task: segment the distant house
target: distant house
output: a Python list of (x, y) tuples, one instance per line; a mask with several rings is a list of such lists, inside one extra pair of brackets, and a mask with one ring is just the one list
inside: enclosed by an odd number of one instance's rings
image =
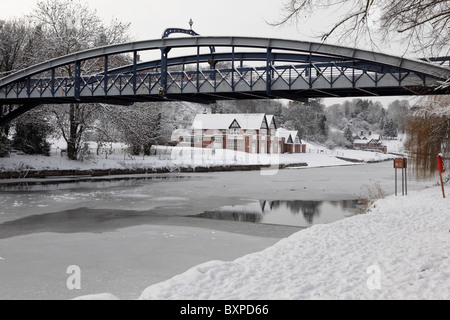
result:
[(279, 134), (279, 129), (273, 115), (257, 114), (210, 114), (205, 113), (196, 115), (192, 128), (192, 136), (191, 143), (192, 147), (216, 149), (225, 149), (257, 154), (276, 154), (290, 152), (294, 152), (298, 149), (301, 153), (302, 148), (295, 148), (296, 143), (301, 145), (301, 141), (298, 138), (298, 133), (283, 134)]
[(356, 135), (352, 138), (354, 138), (353, 144), (355, 149), (367, 151), (376, 151), (380, 152), (387, 153), (387, 147), (382, 143), (380, 135), (374, 134), (373, 135), (371, 131), (370, 130), (366, 136), (362, 130), (360, 135)]
[(361, 133), (353, 137), (354, 140), (369, 140), (373, 139), (379, 142), (381, 139), (382, 138), (381, 135), (371, 133), (373, 132), (371, 131), (369, 131), (366, 135), (364, 131), (361, 131)]

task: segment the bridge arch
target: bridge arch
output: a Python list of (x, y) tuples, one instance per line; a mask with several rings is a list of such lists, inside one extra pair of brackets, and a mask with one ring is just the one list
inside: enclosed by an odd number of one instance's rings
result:
[[(224, 99), (287, 98), (292, 100), (322, 97), (380, 96), (449, 94), (449, 89), (439, 88), (439, 83), (450, 79), (450, 68), (423, 61), (407, 59), (370, 51), (311, 42), (277, 39), (238, 37), (205, 37), (195, 36), (186, 38), (169, 38), (134, 42), (101, 47), (56, 58), (20, 71), (0, 79), (0, 105), (11, 106), (6, 113), (0, 106), (0, 125), (5, 124), (21, 114), (41, 104), (88, 103), (100, 102), (114, 104), (127, 104), (143, 101), (154, 101), (181, 100), (208, 103)], [(143, 62), (138, 61), (138, 52), (153, 51), (161, 54), (161, 58), (153, 61)], [(112, 67), (111, 56), (129, 54), (128, 64)], [(187, 49), (195, 50), (192, 54), (170, 57), (171, 49)], [(100, 67), (94, 72), (84, 70), (84, 62), (96, 60)], [(75, 72), (72, 76), (56, 73), (62, 67), (69, 67)], [(217, 48), (208, 54), (201, 54), (201, 48)], [(223, 68), (215, 68), (218, 61), (227, 63)], [(195, 66), (188, 70), (187, 65)]]

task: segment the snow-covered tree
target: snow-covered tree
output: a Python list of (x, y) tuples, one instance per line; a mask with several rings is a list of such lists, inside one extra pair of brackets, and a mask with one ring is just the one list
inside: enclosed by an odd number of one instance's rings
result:
[(384, 128), (382, 134), (384, 138), (392, 139), (397, 138), (398, 134), (398, 130), (397, 126), (392, 119), (390, 119), (385, 123)]
[[(130, 25), (114, 20), (110, 26), (105, 26), (95, 10), (91, 10), (86, 4), (73, 0), (46, 0), (38, 2), (36, 8), (30, 17), (36, 26), (35, 35), (46, 39), (39, 46), (34, 48), (35, 63), (102, 45), (124, 42), (129, 39), (128, 31)], [(98, 106), (79, 104), (71, 104), (66, 106), (59, 106), (52, 108), (47, 107), (47, 110), (52, 110), (57, 125), (67, 143), (68, 158), (76, 160), (83, 142), (83, 135), (91, 126), (94, 121), (93, 115), (97, 112)], [(82, 67), (84, 73), (95, 72), (99, 65), (94, 61), (85, 61)], [(69, 77), (74, 76), (73, 66), (69, 66), (63, 70), (58, 70)]]
[(396, 100), (394, 101), (388, 105), (387, 115), (397, 125), (400, 131), (405, 132), (407, 123), (406, 119), (410, 109), (410, 105), (408, 100)]
[(309, 103), (293, 102), (289, 108), (283, 108), (283, 117), (286, 121), (285, 122), (286, 127), (290, 129), (294, 129), (298, 131), (301, 138), (319, 142), (325, 142), (329, 132), (327, 118), (324, 111), (325, 107), (322, 103), (320, 99), (310, 99)]
[(0, 78), (26, 67), (26, 47), (29, 42), (32, 41), (31, 33), (31, 29), (25, 19), (15, 19), (6, 21), (0, 20)]
[(350, 145), (352, 145), (354, 140), (353, 138), (353, 134), (352, 130), (350, 126), (347, 126), (344, 131), (344, 137), (347, 142), (349, 142)]
[(103, 105), (99, 108), (101, 108), (100, 122), (108, 121), (121, 133), (121, 140), (130, 146), (131, 151), (133, 155), (138, 155), (143, 152), (149, 156), (152, 145), (161, 144), (170, 141), (172, 132), (176, 128), (177, 121), (176, 112), (183, 113), (177, 107), (177, 103), (170, 104), (166, 103), (154, 103), (149, 102), (145, 103), (138, 103), (129, 107), (122, 107)]
[[(32, 40), (31, 28), (25, 19), (15, 19), (6, 21), (0, 20), (0, 78), (6, 76), (27, 66), (27, 55), (28, 51), (26, 49), (28, 45)], [(8, 125), (4, 125), (0, 130), (5, 136), (9, 136), (10, 126)], [(3, 113), (7, 112), (7, 106), (1, 106)]]
[(369, 131), (367, 130), (377, 131), (382, 130), (381, 124), (386, 116), (386, 112), (381, 103), (368, 100), (359, 99), (355, 99), (351, 101), (346, 101), (341, 104), (336, 104), (329, 107), (325, 110), (326, 115), (329, 123), (338, 129), (343, 130), (350, 125), (353, 131)]

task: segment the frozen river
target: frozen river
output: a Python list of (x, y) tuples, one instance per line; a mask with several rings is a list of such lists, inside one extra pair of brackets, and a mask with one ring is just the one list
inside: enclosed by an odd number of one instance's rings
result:
[[(391, 162), (343, 167), (288, 170), (282, 170), (274, 175), (265, 175), (257, 171), (247, 172), (172, 174), (155, 175), (151, 179), (104, 181), (43, 186), (24, 186), (0, 190), (0, 299), (68, 299), (82, 295), (109, 292), (123, 299), (136, 299), (147, 286), (166, 280), (201, 263), (212, 260), (232, 260), (252, 252), (259, 251), (304, 228), (317, 223), (326, 223), (354, 214), (352, 202), (365, 194), (363, 185), (379, 184), (386, 193), (394, 194), (394, 170)], [(69, 266), (79, 266), (79, 281), (81, 289), (70, 290), (66, 283), (72, 274), (66, 272)], [(432, 183), (419, 181), (410, 178), (408, 190), (421, 189)]]

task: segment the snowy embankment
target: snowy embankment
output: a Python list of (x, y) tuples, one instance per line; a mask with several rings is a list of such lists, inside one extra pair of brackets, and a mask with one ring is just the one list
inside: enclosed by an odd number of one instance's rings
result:
[(349, 162), (338, 158), (350, 159), (360, 162), (378, 162), (394, 158), (394, 155), (354, 150), (340, 150), (332, 151), (322, 147), (308, 144), (307, 153), (271, 155), (265, 154), (251, 154), (229, 150), (217, 150), (182, 147), (153, 147), (152, 156), (131, 156), (125, 153), (124, 148), (113, 149), (113, 153), (104, 153), (97, 155), (94, 149), (85, 161), (69, 161), (66, 156), (62, 156), (60, 149), (54, 149), (50, 157), (14, 154), (7, 158), (0, 159), (0, 172), (19, 172), (53, 170), (57, 171), (70, 170), (80, 171), (95, 170), (109, 170), (113, 169), (124, 170), (167, 169), (171, 171), (175, 171), (180, 168), (207, 168), (219, 166), (225, 166), (268, 165), (272, 166), (283, 165), (298, 165), (305, 164), (309, 167), (349, 165)]
[(378, 201), (370, 213), (342, 220), (331, 224), (315, 226), (294, 235), (261, 252), (248, 255), (231, 262), (214, 261), (196, 267), (165, 282), (151, 286), (142, 293), (139, 299), (174, 299), (203, 300), (216, 299), (221, 300), (236, 299), (240, 300), (317, 299), (450, 299), (450, 202), (442, 197), (441, 188), (432, 188), (403, 197), (392, 197)]

